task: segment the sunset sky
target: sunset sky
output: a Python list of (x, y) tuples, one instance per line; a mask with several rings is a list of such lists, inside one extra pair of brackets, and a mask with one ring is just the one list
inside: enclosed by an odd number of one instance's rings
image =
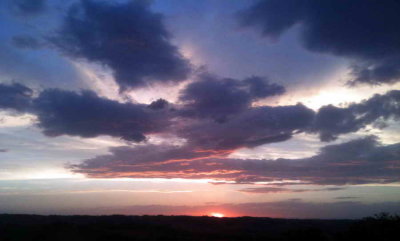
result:
[(381, 212), (400, 212), (400, 2), (396, 0), (200, 0), (0, 0), (0, 213), (69, 214), (135, 214), (255, 216), (313, 218), (358, 218)]

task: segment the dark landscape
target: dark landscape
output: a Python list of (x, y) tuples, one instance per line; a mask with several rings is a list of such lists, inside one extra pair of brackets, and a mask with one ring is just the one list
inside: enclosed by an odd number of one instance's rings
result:
[(115, 215), (107, 216), (52, 216), (30, 215), (10, 215), (6, 214), (0, 215), (0, 241), (29, 240), (45, 241), (50, 240), (72, 240), (76, 241), (97, 240), (101, 241), (110, 240), (189, 240), (247, 240), (306, 240), (310, 241), (317, 240), (321, 241), (326, 240), (397, 240), (400, 228), (400, 216), (391, 215), (384, 213), (358, 220), (328, 220), (306, 219), (282, 219), (249, 217), (219, 218), (204, 216), (197, 216), (133, 216)]

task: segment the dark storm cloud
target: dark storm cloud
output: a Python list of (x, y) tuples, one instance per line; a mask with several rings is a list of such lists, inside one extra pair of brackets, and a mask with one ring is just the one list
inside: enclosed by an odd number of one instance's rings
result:
[(33, 91), (29, 88), (23, 85), (17, 83), (11, 84), (9, 85), (0, 83), (0, 109), (12, 110), (16, 111), (21, 112), (27, 111), (30, 106), (31, 100), (33, 93)]
[(15, 47), (23, 49), (38, 49), (42, 47), (43, 45), (35, 38), (31, 36), (27, 35), (17, 35), (19, 36), (14, 36), (12, 39), (12, 43)]
[(248, 109), (253, 101), (271, 96), (283, 94), (285, 90), (283, 86), (274, 83), (270, 83), (267, 79), (255, 76), (243, 80), (239, 80), (227, 78), (219, 78), (210, 74), (203, 74), (198, 77), (198, 80), (188, 85), (185, 89), (181, 91), (180, 99), (184, 104), (183, 114), (202, 118), (206, 117), (215, 119), (220, 122), (226, 121), (226, 118), (232, 115), (245, 110)]
[(149, 8), (147, 1), (130, 1), (126, 3), (114, 3), (86, 0), (82, 0), (80, 3), (71, 7), (61, 28), (56, 35), (49, 40), (67, 55), (103, 64), (109, 67), (113, 70), (116, 80), (122, 90), (144, 86), (152, 82), (176, 82), (185, 80), (190, 70), (190, 64), (179, 52), (177, 48), (170, 43), (170, 35), (163, 24), (163, 16), (152, 12)]
[[(133, 104), (124, 104), (99, 97), (94, 92), (84, 91), (80, 93), (55, 89), (48, 89), (43, 91), (33, 101), (34, 105), (30, 111), (38, 117), (39, 125), (47, 136), (69, 135), (87, 137), (94, 137), (100, 135), (107, 135), (135, 141), (144, 140), (144, 133), (170, 132), (188, 140), (191, 146), (198, 148), (221, 149), (234, 149), (246, 146), (255, 146), (268, 143), (288, 140), (297, 130), (306, 128), (313, 120), (314, 112), (302, 105), (275, 107), (248, 107), (227, 122), (221, 123), (206, 119), (181, 118), (180, 113), (172, 108), (168, 108), (169, 103), (162, 99), (153, 102), (149, 105)], [(171, 121), (179, 122), (167, 130)], [(4, 100), (3, 108), (7, 108)], [(244, 88), (250, 88), (246, 84)], [(17, 84), (19, 88), (24, 87)], [(248, 94), (249, 90), (243, 92)]]
[(384, 121), (390, 118), (397, 120), (400, 118), (400, 91), (396, 90), (392, 90), (383, 95), (377, 94), (370, 98), (359, 103), (352, 104), (345, 108), (336, 107), (332, 105), (324, 106), (320, 108), (316, 116), (315, 121), (311, 129), (319, 134), (322, 141), (330, 141), (336, 139), (338, 135), (348, 133), (355, 132), (365, 127), (370, 124), (376, 123), (380, 121)]
[(261, 107), (249, 107), (233, 116), (224, 122), (216, 122), (212, 119), (180, 118), (178, 113), (164, 100), (160, 99), (148, 105), (132, 104), (124, 104), (98, 97), (92, 92), (77, 93), (57, 90), (48, 90), (41, 93), (34, 103), (35, 112), (38, 117), (39, 125), (47, 135), (75, 135), (85, 137), (92, 137), (100, 135), (108, 135), (134, 141), (144, 140), (146, 134), (165, 132), (176, 135), (186, 140), (187, 151), (210, 150), (217, 152), (232, 152), (238, 148), (259, 146), (263, 144), (286, 141), (297, 133), (306, 131), (320, 134), (322, 140), (327, 141), (334, 139), (339, 134), (355, 132), (369, 124), (390, 118), (398, 119), (399, 115), (400, 91), (391, 91), (383, 95), (376, 95), (365, 101), (342, 108), (327, 106), (320, 109), (317, 113), (301, 104), (291, 106)]
[[(82, 163), (70, 167), (74, 172), (86, 174), (88, 177), (105, 178), (121, 177), (140, 178), (144, 177), (155, 178), (207, 178), (245, 183), (269, 181), (298, 180), (308, 184), (333, 185), (377, 183), (387, 183), (400, 181), (399, 169), (400, 149), (400, 143), (383, 146), (373, 136), (369, 136), (344, 143), (323, 147), (317, 155), (308, 158), (294, 159), (259, 160), (253, 159), (233, 159), (225, 157), (230, 152), (221, 152), (191, 149), (195, 153), (199, 153), (196, 157), (190, 156), (186, 146), (182, 147), (185, 151), (183, 156), (179, 148), (175, 150), (179, 155), (174, 156), (173, 151), (166, 154), (162, 151), (158, 151), (157, 148), (166, 149), (161, 146), (152, 148), (153, 152), (158, 153), (155, 157), (151, 155), (147, 158), (141, 154), (138, 158), (134, 155), (140, 151), (134, 148), (130, 149), (131, 155), (125, 153), (123, 157), (114, 149), (110, 149), (111, 155), (100, 156), (87, 160)], [(144, 164), (143, 160), (148, 160)]]
[(88, 91), (83, 91), (80, 93), (55, 89), (49, 89), (40, 93), (33, 103), (34, 113), (38, 116), (39, 125), (45, 134), (49, 136), (68, 135), (86, 137), (95, 137), (101, 135), (107, 135), (115, 137), (119, 137), (125, 140), (138, 142), (145, 140), (145, 134), (160, 131), (168, 126), (168, 112), (153, 110), (142, 104), (122, 103), (97, 96), (94, 92)]
[[(37, 116), (37, 124), (46, 136), (54, 136), (65, 135), (85, 137), (94, 137), (102, 135), (106, 135), (116, 137), (128, 141), (140, 142), (146, 139), (145, 134), (164, 131), (170, 124), (170, 110), (163, 108), (154, 108), (154, 103), (151, 105), (128, 103), (122, 103), (104, 98), (100, 97), (95, 93), (91, 91), (86, 91), (76, 92), (57, 89), (47, 89), (39, 93), (38, 97), (33, 97), (33, 91), (29, 88), (23, 85), (16, 83), (9, 85), (0, 83), (0, 109), (15, 111), (22, 113), (30, 113)], [(158, 100), (157, 103), (163, 100)]]
[(349, 83), (353, 84), (362, 83), (372, 84), (393, 83), (400, 79), (400, 30), (398, 32), (400, 4), (397, 0), (378, 1), (374, 0), (326, 0), (322, 1), (316, 0), (262, 0), (240, 13), (239, 18), (242, 26), (254, 28), (260, 31), (265, 36), (276, 38), (291, 27), (297, 24), (302, 25), (302, 40), (305, 47), (309, 50), (324, 53), (328, 53), (349, 58), (355, 61), (353, 68), (354, 79)]
[(46, 0), (12, 0), (10, 1), (12, 9), (16, 12), (14, 13), (16, 13), (20, 15), (36, 15), (42, 12), (46, 9)]
[[(183, 111), (191, 110), (195, 115), (184, 123), (175, 131), (177, 135), (186, 139), (194, 146), (215, 149), (235, 149), (243, 147), (252, 147), (264, 144), (285, 141), (289, 139), (296, 133), (305, 132), (319, 134), (321, 141), (333, 141), (338, 135), (356, 132), (370, 125), (374, 125), (381, 128), (385, 127), (384, 123), (388, 120), (398, 120), (400, 116), (400, 91), (394, 90), (381, 95), (377, 94), (359, 103), (353, 103), (346, 107), (338, 107), (330, 105), (322, 107), (316, 112), (301, 104), (290, 106), (270, 106), (250, 107), (248, 99), (252, 99), (250, 94), (234, 88), (229, 85), (222, 88), (226, 94), (219, 96), (210, 86), (222, 87), (220, 84), (203, 84), (207, 87), (202, 91), (202, 80), (199, 86), (195, 85), (192, 91), (190, 86), (184, 90), (185, 99), (190, 100), (188, 104), (183, 105)], [(213, 117), (220, 121), (204, 119), (204, 117)], [(227, 118), (228, 113), (236, 113)], [(239, 98), (242, 101), (236, 102)]]
[(148, 107), (152, 109), (157, 110), (166, 108), (169, 104), (168, 101), (165, 100), (160, 98), (160, 99), (157, 100), (150, 103)]
[[(22, 112), (28, 112), (37, 116), (39, 127), (49, 136), (68, 135), (86, 137), (95, 137), (101, 135), (107, 135), (133, 141), (141, 141), (145, 139), (145, 135), (157, 133), (165, 133), (172, 134), (185, 139), (187, 143), (193, 150), (202, 149), (220, 151), (232, 151), (245, 147), (253, 147), (265, 144), (286, 141), (296, 134), (303, 132), (319, 134), (322, 141), (331, 141), (341, 134), (356, 132), (370, 124), (383, 128), (386, 120), (390, 119), (399, 120), (400, 91), (390, 91), (383, 95), (376, 95), (359, 103), (354, 103), (346, 107), (324, 106), (317, 113), (301, 104), (285, 106), (264, 106), (254, 107), (250, 106), (250, 101), (256, 99), (260, 96), (267, 96), (282, 90), (279, 86), (263, 82), (262, 86), (271, 86), (267, 88), (257, 88), (261, 93), (256, 94), (251, 89), (254, 84), (247, 81), (262, 81), (254, 77), (242, 82), (228, 79), (222, 81), (222, 85), (208, 82), (216, 81), (205, 79), (195, 84), (206, 82), (204, 91), (190, 86), (183, 90), (186, 102), (182, 104), (171, 104), (161, 98), (147, 105), (134, 103), (122, 103), (97, 96), (94, 92), (89, 91), (75, 92), (56, 89), (47, 89), (39, 93), (38, 97), (32, 97), (32, 90), (20, 84), (6, 85), (0, 83), (0, 90), (2, 94), (0, 101), (0, 108)], [(215, 86), (228, 94), (219, 101), (217, 92), (213, 93)], [(245, 96), (244, 107), (241, 102), (236, 102), (239, 96)], [(187, 115), (189, 109), (196, 115)], [(225, 117), (234, 110), (236, 114)], [(221, 118), (214, 121), (217, 116)], [(210, 92), (210, 97), (205, 96)], [(206, 99), (212, 99), (209, 103)]]
[(291, 138), (293, 134), (307, 128), (312, 122), (315, 115), (314, 111), (301, 104), (290, 106), (282, 106), (272, 107), (266, 106), (249, 108), (242, 112), (238, 113), (227, 121), (222, 123), (211, 120), (204, 120), (189, 122), (186, 126), (182, 126), (177, 132), (178, 135), (186, 139), (195, 146), (200, 146), (204, 148), (219, 149), (236, 149), (242, 147), (252, 147), (268, 143), (285, 141)]

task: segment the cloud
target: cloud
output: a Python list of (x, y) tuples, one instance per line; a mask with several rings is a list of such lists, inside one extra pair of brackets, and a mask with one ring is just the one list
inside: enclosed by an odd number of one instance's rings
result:
[(50, 37), (50, 41), (65, 54), (74, 58), (84, 59), (105, 65), (111, 68), (122, 91), (128, 89), (145, 86), (150, 83), (160, 83), (177, 82), (185, 80), (191, 69), (189, 62), (179, 53), (178, 48), (170, 43), (171, 36), (163, 24), (163, 16), (151, 11), (146, 1), (130, 1), (126, 3), (112, 3), (88, 0), (83, 0), (78, 4), (74, 5), (70, 8), (62, 26), (55, 36)]
[(400, 90), (392, 90), (383, 95), (377, 94), (370, 98), (359, 103), (350, 104), (348, 107), (342, 108), (331, 105), (321, 107), (317, 113), (314, 123), (310, 131), (319, 133), (321, 141), (330, 141), (336, 139), (338, 135), (348, 133), (355, 132), (365, 127), (370, 124), (379, 124), (391, 118), (398, 121), (400, 117)]
[[(108, 135), (121, 138), (125, 140), (139, 142), (145, 140), (145, 135), (155, 133), (169, 133), (185, 139), (185, 143), (179, 146), (161, 145), (146, 145), (111, 148), (109, 155), (97, 156), (70, 167), (75, 172), (82, 173), (90, 177), (112, 178), (121, 177), (150, 178), (185, 178), (194, 179), (203, 178), (242, 183), (248, 183), (264, 181), (300, 180), (309, 184), (334, 185), (371, 183), (386, 183), (399, 181), (397, 161), (400, 157), (400, 143), (382, 146), (376, 138), (371, 136), (340, 144), (324, 146), (317, 155), (308, 158), (267, 160), (242, 160), (229, 158), (229, 154), (242, 147), (249, 147), (286, 140), (298, 132), (311, 130), (318, 133), (340, 134), (353, 132), (377, 120), (392, 117), (397, 118), (399, 91), (391, 91), (384, 95), (376, 95), (366, 101), (343, 108), (329, 106), (343, 111), (346, 115), (326, 114), (324, 107), (317, 113), (300, 104), (292, 106), (263, 107), (249, 107), (233, 116), (224, 122), (216, 122), (211, 119), (181, 118), (178, 104), (171, 108), (165, 100), (158, 100), (148, 105), (129, 103), (122, 103), (102, 98), (89, 91), (79, 93), (54, 89), (49, 89), (42, 92), (33, 101), (32, 108), (44, 133), (49, 136), (68, 135), (86, 137), (93, 137), (101, 135)], [(357, 128), (345, 128), (348, 123), (352, 127), (355, 122)]]
[[(331, 105), (321, 107), (316, 113), (302, 104), (287, 106), (264, 106), (254, 107), (248, 106), (252, 95), (243, 93), (231, 86), (227, 87), (219, 84), (214, 84), (212, 80), (205, 79), (205, 83), (212, 82), (212, 84), (205, 84), (206, 88), (202, 91), (203, 81), (200, 86), (194, 85), (193, 91), (188, 91), (189, 87), (183, 91), (185, 98), (189, 103), (180, 107), (184, 114), (192, 113), (187, 120), (174, 131), (179, 136), (186, 139), (194, 146), (210, 149), (235, 149), (243, 147), (254, 147), (264, 144), (285, 141), (289, 139), (294, 135), (301, 132), (314, 133), (319, 135), (322, 141), (333, 141), (340, 135), (356, 132), (370, 125), (381, 128), (385, 127), (384, 123), (388, 120), (398, 120), (400, 111), (400, 91), (394, 90), (381, 95), (377, 94), (359, 103), (352, 103), (346, 107), (338, 107)], [(220, 97), (217, 90), (214, 94), (211, 86), (223, 87), (223, 92), (229, 92)], [(228, 78), (229, 83), (237, 83)], [(203, 119), (209, 116), (213, 119)], [(239, 98), (241, 101), (236, 102)]]
[(42, 13), (46, 8), (46, 0), (12, 0), (11, 2), (11, 6), (15, 13), (19, 15), (28, 16), (36, 15)]
[(115, 137), (119, 137), (125, 140), (139, 142), (145, 140), (145, 134), (161, 131), (169, 125), (168, 110), (154, 110), (143, 104), (123, 103), (99, 97), (93, 92), (89, 91), (75, 92), (56, 89), (46, 89), (33, 101), (33, 113), (37, 115), (39, 127), (43, 129), (44, 134), (51, 136), (68, 135), (86, 137), (95, 137), (101, 135), (107, 135)]
[[(131, 178), (185, 178), (194, 179), (203, 178), (242, 183), (289, 180), (302, 182), (308, 184), (333, 185), (400, 182), (398, 161), (400, 157), (400, 143), (384, 146), (380, 144), (374, 136), (369, 136), (364, 138), (353, 140), (342, 144), (330, 145), (323, 147), (318, 154), (307, 158), (295, 159), (258, 160), (254, 159), (233, 159), (225, 156), (230, 152), (220, 152), (209, 150), (189, 149), (193, 147), (183, 146), (183, 149), (177, 148), (175, 150), (161, 146), (152, 146), (150, 156), (135, 147), (130, 149), (124, 148), (123, 156), (115, 149), (110, 149), (111, 154), (100, 156), (86, 160), (79, 164), (70, 166), (73, 172), (82, 173), (89, 177), (104, 178), (126, 177)], [(197, 153), (199, 155), (193, 158), (193, 153)], [(138, 156), (139, 152), (143, 154)]]
[[(250, 103), (257, 98), (246, 88), (246, 84), (232, 79), (225, 79), (221, 80), (206, 76), (184, 89), (181, 94), (182, 104), (176, 106), (179, 114), (187, 119), (174, 132), (179, 136), (186, 139), (191, 145), (208, 149), (235, 149), (243, 147), (253, 147), (269, 143), (285, 141), (289, 139), (294, 135), (301, 132), (314, 133), (319, 135), (322, 141), (333, 141), (340, 135), (356, 132), (372, 124), (376, 128), (384, 128), (386, 120), (398, 120), (400, 111), (399, 105), (400, 101), (400, 91), (396, 90), (390, 91), (384, 94), (377, 94), (370, 98), (357, 103), (352, 103), (345, 107), (338, 107), (331, 105), (321, 107), (316, 113), (302, 104), (287, 106), (265, 106), (253, 107)], [(264, 84), (264, 86), (272, 85), (271, 89), (279, 90), (271, 93), (277, 94), (284, 90), (272, 84)]]
[[(163, 132), (176, 135), (187, 140), (193, 148), (197, 148), (217, 150), (224, 149), (226, 150), (260, 145), (266, 143), (284, 141), (290, 138), (297, 130), (307, 127), (313, 119), (314, 115), (313, 111), (302, 105), (275, 107), (248, 107), (228, 121), (221, 123), (213, 120), (200, 118), (196, 116), (182, 117), (182, 111), (177, 111), (187, 108), (187, 106), (177, 105), (172, 105), (162, 99), (153, 102), (149, 105), (130, 103), (122, 103), (97, 96), (94, 92), (88, 91), (76, 92), (57, 89), (44, 89), (37, 97), (27, 96), (24, 103), (32, 101), (32, 105), (29, 113), (37, 115), (38, 124), (45, 134), (49, 136), (68, 135), (86, 137), (93, 137), (101, 135), (107, 135), (133, 141), (140, 141), (145, 139), (145, 134), (159, 133)], [(20, 107), (9, 103), (11, 99), (7, 97), (3, 101), (2, 108), (13, 108), (21, 111)], [(28, 90), (30, 88), (17, 84), (12, 88), (4, 84), (3, 88), (12, 89), (16, 87)]]
[[(249, 105), (223, 121), (196, 115), (182, 115), (182, 110), (197, 107), (191, 103), (175, 104), (159, 99), (148, 105), (136, 103), (123, 103), (101, 97), (91, 91), (76, 92), (57, 89), (46, 89), (34, 96), (31, 88), (15, 83), (10, 85), (0, 84), (0, 108), (36, 115), (38, 127), (48, 136), (52, 137), (62, 135), (77, 136), (86, 138), (104, 135), (120, 138), (127, 141), (143, 142), (149, 134), (169, 134), (185, 140), (180, 145), (146, 144), (111, 148), (110, 153), (85, 160), (81, 163), (69, 166), (72, 171), (96, 178), (171, 178), (208, 179), (232, 183), (247, 183), (281, 181), (300, 182), (304, 184), (333, 185), (400, 182), (398, 159), (400, 159), (400, 143), (383, 146), (374, 135), (339, 144), (325, 146), (315, 155), (307, 158), (289, 159), (235, 159), (228, 156), (242, 147), (253, 147), (268, 143), (286, 141), (299, 132), (308, 132), (320, 134), (321, 140), (329, 141), (341, 134), (355, 132), (369, 124), (377, 124), (390, 118), (398, 120), (400, 97), (400, 91), (390, 91), (382, 95), (376, 95), (359, 103), (353, 103), (346, 107), (325, 106), (316, 112), (301, 104), (286, 106), (262, 106), (254, 107)], [(242, 92), (251, 100), (257, 98), (250, 89), (252, 84), (241, 86), (233, 80), (226, 80), (234, 85), (222, 86), (232, 92)], [(247, 192), (277, 192), (288, 191), (283, 189), (252, 189)], [(210, 103), (219, 102), (215, 100)], [(188, 94), (185, 88), (184, 93)]]
[(295, 193), (306, 192), (325, 191), (336, 191), (345, 189), (346, 188), (338, 187), (332, 187), (316, 189), (293, 189), (280, 187), (276, 187), (266, 186), (268, 187), (263, 187), (247, 188), (239, 190), (240, 192), (251, 193)]
[(360, 197), (352, 196), (338, 196), (340, 197), (336, 197), (335, 199), (342, 200), (354, 199), (358, 199)]
[[(190, 166), (192, 161), (199, 160), (209, 157), (223, 157), (230, 153), (208, 150), (195, 150), (187, 146), (179, 146), (159, 145), (147, 144), (149, 145), (127, 146), (123, 146), (111, 148), (108, 150), (112, 153), (108, 155), (99, 156), (86, 160), (80, 164), (70, 166), (77, 172), (81, 172), (90, 176), (116, 177), (121, 174), (121, 177), (125, 177), (126, 173), (143, 177), (154, 177), (179, 178), (181, 171), (183, 176), (185, 170), (177, 170), (176, 166)], [(196, 170), (200, 173), (193, 173), (191, 174), (205, 177), (200, 172), (200, 170)]]
[(301, 37), (304, 47), (311, 51), (330, 54), (351, 59), (356, 63), (351, 67), (354, 78), (349, 82), (354, 85), (359, 83), (372, 84), (394, 83), (400, 80), (400, 34), (398, 30), (400, 5), (397, 0), (390, 0), (382, 2), (371, 0), (359, 0), (343, 1), (329, 0), (325, 1), (311, 0), (266, 0), (257, 2), (252, 6), (238, 14), (242, 26), (259, 30), (264, 37), (277, 38), (284, 32), (298, 23), (302, 28)]
[(255, 76), (243, 80), (239, 80), (228, 78), (219, 78), (208, 73), (204, 73), (198, 76), (198, 80), (188, 85), (180, 94), (180, 101), (184, 102), (184, 107), (182, 111), (184, 115), (193, 116), (201, 118), (212, 118), (220, 122), (224, 122), (230, 116), (248, 109), (253, 101), (271, 96), (284, 94), (285, 90), (283, 86), (274, 83), (270, 83), (267, 79)]
[[(278, 85), (263, 83), (265, 90), (258, 88), (262, 93), (254, 94), (248, 81), (253, 81), (255, 77), (243, 81), (224, 79), (222, 85), (208, 82), (219, 81), (206, 79), (195, 84), (205, 82), (206, 89), (201, 91), (197, 88), (188, 87), (181, 92), (187, 102), (176, 104), (170, 103), (162, 99), (154, 101), (148, 105), (136, 103), (122, 103), (101, 97), (91, 91), (76, 92), (57, 89), (46, 89), (34, 97), (30, 88), (20, 84), (6, 85), (1, 83), (0, 90), (4, 93), (0, 103), (0, 108), (22, 112), (28, 112), (37, 116), (38, 125), (47, 136), (69, 135), (84, 137), (95, 137), (101, 135), (107, 135), (137, 142), (145, 140), (148, 134), (170, 134), (186, 140), (186, 145), (194, 149), (209, 150), (229, 152), (245, 147), (254, 147), (265, 144), (285, 141), (302, 132), (319, 134), (322, 141), (330, 141), (336, 139), (338, 135), (356, 132), (370, 124), (383, 129), (388, 119), (399, 120), (400, 91), (394, 90), (382, 95), (376, 95), (359, 103), (352, 103), (348, 107), (324, 106), (316, 112), (301, 104), (282, 106), (250, 106), (251, 100), (279, 92), (282, 90)], [(209, 94), (214, 97), (201, 96), (214, 91), (216, 86), (229, 93), (219, 101), (217, 95)], [(236, 102), (239, 96), (244, 96), (245, 101)]]
[(15, 83), (8, 85), (0, 83), (0, 109), (12, 110), (20, 112), (27, 111), (30, 105), (31, 100), (33, 93), (33, 91), (29, 88), (23, 85), (16, 83)]
[(31, 36), (27, 35), (17, 35), (12, 38), (12, 44), (16, 47), (22, 49), (38, 49), (42, 47), (44, 45), (41, 43), (35, 38)]
[(152, 109), (157, 110), (166, 108), (169, 104), (168, 101), (165, 100), (160, 98), (160, 99), (157, 100), (150, 103), (148, 107)]
[(199, 146), (208, 149), (234, 149), (242, 147), (252, 147), (268, 143), (285, 141), (291, 138), (293, 134), (307, 127), (313, 122), (315, 112), (301, 104), (296, 105), (271, 107), (270, 106), (252, 107), (238, 113), (227, 121), (222, 123), (211, 120), (193, 120), (186, 123), (177, 131), (177, 135), (186, 139), (195, 146)]

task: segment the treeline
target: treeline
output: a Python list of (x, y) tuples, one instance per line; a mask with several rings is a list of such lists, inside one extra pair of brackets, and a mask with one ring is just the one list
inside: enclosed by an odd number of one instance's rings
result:
[(208, 240), (217, 241), (269, 241), (305, 240), (310, 241), (348, 241), (361, 240), (365, 241), (374, 240), (384, 241), (397, 240), (400, 236), (400, 216), (384, 213), (359, 220), (314, 220), (261, 218), (249, 217), (227, 218), (180, 216), (125, 216), (121, 215), (103, 216), (52, 216), (30, 215), (0, 215), (0, 241), (78, 241), (126, 241), (130, 240), (147, 241), (159, 240), (166, 241), (172, 240), (177, 241), (204, 241)]

